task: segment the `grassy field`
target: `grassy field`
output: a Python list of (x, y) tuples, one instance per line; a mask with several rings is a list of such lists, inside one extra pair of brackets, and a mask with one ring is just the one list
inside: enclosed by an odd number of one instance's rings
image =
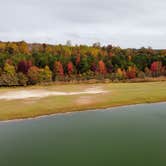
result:
[(149, 83), (119, 83), (97, 84), (86, 84), (66, 85), (38, 86), (22, 88), (0, 88), (0, 95), (6, 92), (21, 90), (43, 89), (53, 91), (64, 91), (69, 92), (82, 91), (92, 87), (96, 87), (101, 88), (108, 93), (96, 94), (83, 94), (68, 96), (51, 96), (43, 98), (34, 98), (11, 100), (0, 100), (0, 120), (7, 120), (24, 118), (33, 117), (52, 114), (56, 113), (60, 113), (76, 111), (81, 111), (89, 109), (104, 108), (123, 105), (143, 103), (148, 103), (155, 102), (166, 101), (166, 82), (153, 82)]

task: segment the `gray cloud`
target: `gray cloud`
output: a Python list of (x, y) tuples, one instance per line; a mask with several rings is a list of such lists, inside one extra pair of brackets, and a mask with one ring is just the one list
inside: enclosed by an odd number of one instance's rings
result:
[(104, 0), (100, 1), (94, 0), (46, 0), (48, 1), (40, 0), (1, 0), (0, 11), (0, 40), (25, 40), (29, 42), (39, 42), (60, 43), (64, 43), (68, 40), (72, 40), (73, 44), (91, 44), (98, 41), (104, 44), (120, 45), (122, 47), (132, 47), (151, 46), (155, 48), (165, 48), (166, 36), (166, 23), (165, 19), (166, 13), (166, 1), (164, 0), (112, 0)]

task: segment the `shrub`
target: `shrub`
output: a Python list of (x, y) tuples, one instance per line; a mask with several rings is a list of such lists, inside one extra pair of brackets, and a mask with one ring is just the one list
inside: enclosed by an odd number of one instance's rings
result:
[(17, 75), (5, 74), (4, 72), (0, 77), (0, 86), (15, 86), (19, 85)]
[(22, 86), (26, 86), (28, 82), (28, 79), (26, 75), (20, 72), (17, 74), (18, 80), (18, 84)]
[(141, 71), (138, 73), (138, 78), (140, 78), (144, 79), (145, 77), (145, 73)]

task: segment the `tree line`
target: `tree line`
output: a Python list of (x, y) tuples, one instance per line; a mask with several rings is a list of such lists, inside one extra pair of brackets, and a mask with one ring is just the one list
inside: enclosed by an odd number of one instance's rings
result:
[(119, 47), (115, 47), (111, 45), (101, 46), (97, 43), (91, 46), (83, 45), (77, 45), (73, 46), (69, 44), (65, 45), (35, 44), (37, 43), (31, 44), (22, 41), (18, 42), (0, 42), (0, 86), (6, 86), (29, 85), (41, 83), (45, 83), (55, 81), (87, 80), (92, 79), (100, 79), (121, 80), (139, 78), (151, 77), (166, 76), (166, 50), (155, 50), (151, 48), (129, 49), (123, 49)]

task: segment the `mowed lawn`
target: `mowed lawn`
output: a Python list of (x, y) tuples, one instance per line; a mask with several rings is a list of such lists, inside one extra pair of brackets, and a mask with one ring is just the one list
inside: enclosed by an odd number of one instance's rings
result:
[(37, 89), (53, 91), (73, 92), (77, 92), (86, 90), (89, 88), (98, 88), (102, 89), (106, 91), (106, 93), (96, 94), (81, 94), (66, 96), (51, 96), (43, 98), (32, 98), (12, 100), (0, 100), (0, 120), (7, 120), (25, 118), (34, 117), (43, 115), (47, 115), (56, 113), (60, 113), (78, 111), (82, 111), (91, 109), (102, 108), (106, 108), (116, 106), (132, 104), (145, 103), (155, 102), (166, 101), (166, 82), (152, 82), (148, 83), (123, 83), (89, 84), (63, 85), (41, 86), (37, 86), (22, 88), (24, 87), (18, 88), (0, 88), (0, 97), (4, 92), (9, 92), (23, 90), (33, 90)]

